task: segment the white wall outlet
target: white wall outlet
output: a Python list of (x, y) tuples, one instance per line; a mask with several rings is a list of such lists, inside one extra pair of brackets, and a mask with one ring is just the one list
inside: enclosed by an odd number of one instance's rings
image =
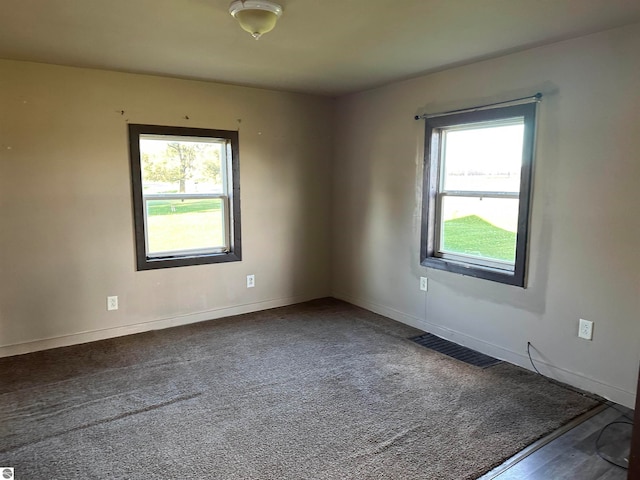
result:
[(118, 297), (116, 296), (108, 296), (107, 299), (107, 310), (111, 311), (112, 310), (118, 310)]
[(579, 322), (579, 326), (578, 337), (588, 340), (592, 340), (593, 336), (593, 322), (588, 320), (580, 319)]
[(252, 275), (247, 275), (246, 280), (246, 282), (247, 288), (251, 288), (255, 287), (255, 275), (251, 274)]
[(420, 290), (423, 291), (427, 291), (428, 289), (428, 278), (426, 277), (420, 277)]

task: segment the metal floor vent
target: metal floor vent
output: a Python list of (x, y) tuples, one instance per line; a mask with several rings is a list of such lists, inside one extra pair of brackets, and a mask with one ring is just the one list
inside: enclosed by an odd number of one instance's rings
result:
[(446, 340), (429, 333), (426, 333), (409, 339), (423, 346), (464, 362), (479, 367), (486, 368), (502, 362), (502, 361), (471, 349)]

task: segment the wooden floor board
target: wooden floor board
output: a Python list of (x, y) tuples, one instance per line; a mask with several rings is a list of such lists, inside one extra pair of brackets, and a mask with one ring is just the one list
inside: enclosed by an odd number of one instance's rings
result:
[[(632, 415), (633, 411), (616, 405), (612, 407), (605, 407), (599, 412), (548, 443), (514, 464), (510, 459), (501, 466), (482, 476), (478, 480), (598, 480), (626, 480), (627, 470), (608, 463), (597, 455), (595, 441), (603, 427), (614, 421), (627, 421), (623, 414)], [(604, 442), (603, 450), (619, 459), (623, 459), (630, 443), (630, 429), (623, 425), (611, 427), (602, 438)]]
[(627, 479), (627, 475), (626, 471), (622, 472), (620, 468), (613, 467), (608, 471), (597, 479), (598, 480), (625, 480)]

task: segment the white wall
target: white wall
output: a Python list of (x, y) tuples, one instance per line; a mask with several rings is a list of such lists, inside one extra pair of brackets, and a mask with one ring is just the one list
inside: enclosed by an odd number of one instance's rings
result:
[[(0, 60), (0, 356), (4, 356), (298, 302), (330, 294), (329, 234), (333, 101), (325, 98), (192, 81)], [(240, 130), (240, 171), (243, 261), (239, 262), (138, 272), (135, 268), (134, 241), (126, 122)], [(119, 295), (120, 309), (112, 313), (106, 310), (106, 295)], [(256, 288), (247, 290), (245, 275), (256, 274)]]
[[(640, 223), (638, 219), (640, 166), (640, 28), (639, 24), (531, 50), (398, 83), (339, 99), (334, 182), (333, 295), (528, 368), (527, 340), (535, 346), (534, 357), (545, 374), (633, 407), (640, 355)], [(525, 96), (540, 91), (545, 95), (540, 106), (527, 289), (523, 289), (420, 267), (419, 256), (423, 143), (423, 122), (412, 119), (415, 114), (448, 110)], [(581, 340), (577, 335), (579, 317), (595, 321), (593, 342)], [(430, 278), (427, 295), (418, 290), (420, 275)]]

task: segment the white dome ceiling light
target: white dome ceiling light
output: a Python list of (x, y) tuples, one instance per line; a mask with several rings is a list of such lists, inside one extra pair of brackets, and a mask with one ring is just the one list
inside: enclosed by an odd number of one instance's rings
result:
[(257, 40), (265, 33), (271, 31), (274, 27), (283, 10), (279, 4), (266, 0), (235, 0), (230, 4), (229, 11), (232, 16), (237, 19), (241, 27), (252, 35)]

